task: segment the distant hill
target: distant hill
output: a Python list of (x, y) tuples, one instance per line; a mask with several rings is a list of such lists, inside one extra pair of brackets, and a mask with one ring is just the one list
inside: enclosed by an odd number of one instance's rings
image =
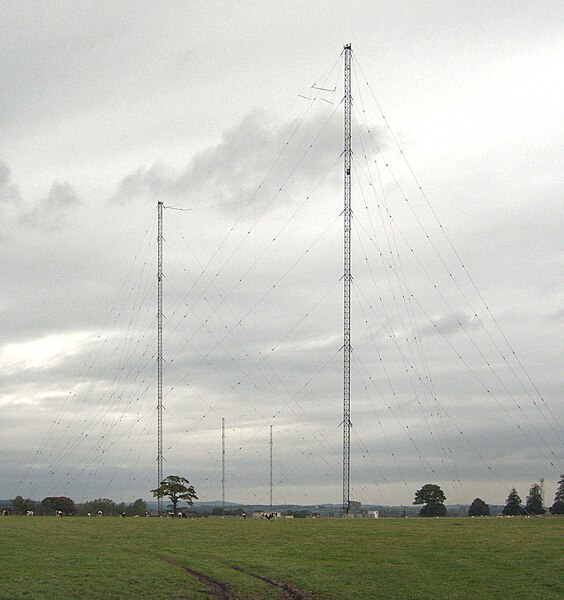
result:
[[(214, 509), (223, 508), (227, 511), (240, 510), (248, 514), (255, 512), (263, 512), (273, 511), (285, 514), (317, 514), (321, 516), (336, 516), (343, 512), (340, 504), (324, 504), (310, 505), (288, 504), (276, 504), (272, 506), (264, 504), (242, 504), (230, 502), (226, 502), (222, 505), (222, 501), (210, 501), (208, 502), (194, 502), (193, 506), (189, 508), (189, 511), (197, 514), (211, 514)], [(363, 510), (378, 510), (381, 516), (417, 516), (420, 507), (383, 506), (377, 505), (362, 505)], [(147, 502), (149, 510), (154, 511), (158, 508), (156, 500)], [(183, 511), (187, 508), (183, 505), (178, 507)]]
[[(343, 512), (340, 504), (299, 505), (289, 504), (279, 504), (271, 506), (263, 504), (242, 504), (230, 502), (226, 502), (222, 505), (220, 500), (203, 502), (195, 502), (189, 511), (198, 514), (211, 514), (214, 509), (223, 508), (228, 511), (241, 510), (246, 513), (276, 511), (284, 514), (295, 513), (319, 514), (321, 516), (335, 516)], [(399, 517), (404, 516), (413, 517), (419, 514), (420, 506), (361, 505), (363, 510), (377, 510), (381, 517)], [(447, 505), (447, 516), (466, 516), (469, 505)], [(489, 505), (492, 515), (502, 514), (503, 505)], [(156, 501), (147, 501), (148, 509), (155, 512), (158, 506)], [(180, 510), (186, 510), (186, 506), (181, 505)]]

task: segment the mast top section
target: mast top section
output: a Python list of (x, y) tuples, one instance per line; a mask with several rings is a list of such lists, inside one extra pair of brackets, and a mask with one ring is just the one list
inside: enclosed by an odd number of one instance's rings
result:
[(350, 49), (348, 50), (352, 49), (352, 45), (349, 43), (350, 44), (345, 44), (344, 47), (345, 50)]

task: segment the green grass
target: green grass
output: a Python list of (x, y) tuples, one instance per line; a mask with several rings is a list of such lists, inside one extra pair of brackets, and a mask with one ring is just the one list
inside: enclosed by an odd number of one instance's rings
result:
[(315, 599), (453, 599), (564, 598), (564, 519), (460, 519), (284, 520), (279, 521), (211, 519), (177, 520), (150, 518), (99, 518), (9, 517), (0, 519), (0, 599), (144, 599), (209, 598), (206, 585), (179, 567), (163, 561), (166, 556), (226, 583), (240, 599), (282, 598), (280, 590), (232, 568), (237, 565), (247, 571), (292, 584)]

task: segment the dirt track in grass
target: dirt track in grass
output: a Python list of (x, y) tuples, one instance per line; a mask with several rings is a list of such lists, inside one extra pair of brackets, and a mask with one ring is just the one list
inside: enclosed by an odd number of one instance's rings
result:
[(207, 586), (214, 599), (219, 600), (238, 600), (237, 596), (233, 593), (227, 585), (220, 581), (215, 579), (210, 576), (178, 562), (168, 557), (162, 557), (163, 560), (184, 570), (195, 577)]
[[(161, 557), (164, 561), (182, 569), (190, 574), (206, 585), (214, 600), (239, 600), (234, 593), (226, 584), (212, 577), (193, 568), (180, 563), (169, 557)], [(294, 586), (282, 581), (279, 581), (266, 576), (250, 572), (238, 566), (231, 567), (236, 571), (259, 580), (273, 587), (280, 589), (283, 593), (285, 598), (292, 600), (312, 600), (311, 596), (306, 594)]]
[(311, 597), (307, 595), (295, 587), (287, 583), (278, 581), (268, 577), (261, 575), (249, 572), (238, 566), (234, 566), (233, 569), (237, 571), (248, 575), (280, 589), (284, 592), (286, 598), (293, 600), (311, 600)]

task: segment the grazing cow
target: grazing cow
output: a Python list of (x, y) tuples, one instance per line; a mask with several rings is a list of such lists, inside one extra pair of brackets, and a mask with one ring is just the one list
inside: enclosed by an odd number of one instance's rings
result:
[(91, 513), (89, 513), (91, 512), (87, 513), (87, 517), (91, 517)]
[(60, 510), (57, 510), (55, 514), (56, 514), (56, 517), (61, 517), (62, 519), (63, 514), (64, 513)]
[(277, 512), (264, 512), (261, 514), (261, 518), (264, 518), (270, 521), (271, 520), (277, 518), (281, 516), (281, 514)]
[(125, 518), (126, 516), (125, 512), (121, 512), (120, 515), (121, 518)]
[(100, 509), (97, 514), (100, 518), (101, 517), (103, 516), (103, 513)]
[(2, 510), (2, 516), (9, 516), (10, 513), (9, 512), (7, 509), (3, 509), (5, 510)]
[(150, 515), (148, 511), (145, 511), (145, 517), (149, 517)]
[(30, 510), (29, 509), (26, 513), (26, 516), (34, 516), (34, 512)]

